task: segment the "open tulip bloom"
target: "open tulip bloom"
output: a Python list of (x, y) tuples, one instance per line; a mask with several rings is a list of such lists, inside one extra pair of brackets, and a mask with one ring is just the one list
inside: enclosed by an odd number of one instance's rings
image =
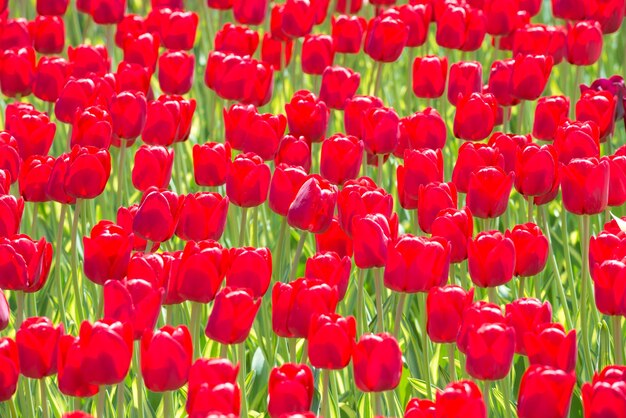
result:
[(385, 417), (432, 418), (602, 418), (626, 416), (625, 324), (626, 308), (626, 0), (74, 0), (0, 0), (0, 417), (29, 418)]

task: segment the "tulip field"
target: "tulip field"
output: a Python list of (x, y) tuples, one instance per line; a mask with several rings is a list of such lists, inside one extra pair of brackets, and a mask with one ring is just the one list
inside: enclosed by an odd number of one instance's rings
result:
[(625, 318), (626, 314), (626, 0), (0, 0), (0, 418), (311, 418), (566, 418), (626, 418)]

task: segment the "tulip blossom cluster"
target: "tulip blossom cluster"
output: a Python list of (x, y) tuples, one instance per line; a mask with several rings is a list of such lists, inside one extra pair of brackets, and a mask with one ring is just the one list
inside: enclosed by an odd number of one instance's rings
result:
[(336, 418), (342, 416), (467, 418), (618, 417), (626, 410), (623, 318), (626, 314), (626, 95), (624, 50), (626, 2), (622, 0), (409, 0), (149, 0), (32, 0), (17, 2), (0, 0), (0, 401), (0, 416), (81, 418), (130, 417), (205, 417)]

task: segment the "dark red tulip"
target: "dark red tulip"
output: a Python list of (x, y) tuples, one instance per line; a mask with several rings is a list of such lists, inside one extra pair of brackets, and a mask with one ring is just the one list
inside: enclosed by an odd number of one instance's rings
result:
[[(61, 393), (68, 396), (81, 397), (90, 397), (98, 393), (99, 389), (97, 385), (89, 383), (82, 369), (82, 365), (85, 360), (87, 353), (85, 346), (79, 337), (74, 337), (70, 335), (65, 335), (60, 337), (57, 360), (58, 374), (58, 386)], [(110, 349), (117, 349), (111, 345)], [(116, 363), (111, 362), (111, 367)], [(124, 350), (115, 350), (119, 352)]]
[(484, 38), (486, 31), (486, 19), (482, 10), (475, 8), (457, 6), (452, 3), (445, 3), (443, 11), (439, 13), (436, 22), (437, 22), (436, 41), (438, 45), (446, 48), (459, 49), (466, 51), (471, 51), (479, 48)]
[(319, 97), (323, 101), (332, 109), (342, 110), (346, 106), (346, 102), (354, 96), (360, 84), (360, 75), (351, 69), (337, 66), (327, 67), (322, 76), (321, 87)]
[(521, 277), (531, 277), (540, 273), (545, 267), (547, 261), (549, 246), (548, 241), (539, 227), (531, 222), (523, 225), (516, 225), (511, 231), (507, 230), (505, 235), (512, 240), (515, 246), (516, 256), (516, 261), (514, 275)]
[(460, 329), (463, 316), (465, 310), (472, 303), (475, 290), (471, 289), (467, 292), (459, 286), (453, 285), (448, 285), (441, 287), (432, 287), (429, 291), (427, 299), (427, 330), (429, 338), (434, 342), (441, 343), (455, 343)]
[(315, 15), (316, 11), (313, 6), (311, 1), (307, 0), (287, 0), (282, 11), (282, 29), (284, 34), (291, 38), (299, 38), (310, 34), (315, 22)]
[(36, 10), (38, 15), (51, 16), (63, 16), (67, 9), (70, 0), (58, 0), (54, 1), (40, 0), (36, 0)]
[(471, 174), (467, 194), (467, 204), (473, 215), (479, 218), (496, 218), (503, 214), (507, 208), (513, 184), (513, 173), (506, 174), (500, 167), (484, 167)]
[(11, 237), (19, 233), (20, 226), (24, 209), (24, 200), (21, 198), (17, 198), (9, 194), (0, 195), (0, 236), (5, 237)]
[(165, 94), (178, 95), (183, 95), (189, 92), (193, 83), (193, 79), (195, 62), (195, 56), (184, 51), (167, 51), (160, 56), (158, 62), (158, 66), (159, 70), (158, 75), (159, 84), (161, 89)]
[(307, 35), (304, 40), (302, 46), (302, 71), (306, 74), (321, 75), (327, 67), (332, 65), (333, 63), (335, 51), (334, 52), (333, 38), (328, 35)]
[(259, 248), (246, 247), (230, 249), (230, 266), (226, 275), (226, 286), (233, 288), (245, 288), (249, 290), (253, 297), (261, 298), (266, 292), (270, 284), (272, 273), (272, 256), (269, 248)]
[(150, 33), (143, 33), (136, 37), (127, 37), (124, 42), (122, 48), (124, 53), (123, 58), (125, 62), (137, 64), (147, 68), (154, 72), (159, 54), (160, 38)]
[(473, 93), (480, 93), (482, 90), (482, 67), (480, 63), (476, 61), (469, 61), (451, 64), (448, 82), (448, 91), (447, 93), (448, 101), (455, 106), (457, 106), (462, 97), (471, 95)]
[(3, 95), (8, 97), (27, 96), (30, 94), (35, 75), (35, 51), (29, 46), (24, 48), (13, 48), (3, 50), (0, 54), (0, 89)]
[[(339, 222), (335, 217), (331, 222), (329, 228), (323, 233), (315, 234), (316, 250), (318, 253), (329, 252), (335, 252), (341, 257), (351, 257), (353, 252), (351, 239), (341, 227)], [(339, 287), (340, 295), (341, 297), (341, 287)]]
[(337, 287), (332, 287), (321, 280), (301, 278), (289, 283), (276, 282), (272, 291), (272, 328), (277, 335), (290, 338), (308, 338), (311, 320), (321, 314), (334, 313), (338, 299)]
[(293, 413), (304, 413), (310, 410), (313, 398), (314, 388), (313, 374), (307, 365), (301, 364), (286, 363), (279, 367), (273, 368), (270, 374), (268, 388), (269, 395), (268, 400), (268, 413), (271, 418), (277, 418), (285, 416), (292, 416)]
[(232, 8), (233, 6), (233, 0), (207, 0), (208, 7), (211, 8), (221, 10), (227, 10)]
[(479, 141), (488, 137), (491, 133), (495, 125), (497, 114), (497, 103), (494, 96), (488, 93), (484, 94), (480, 93), (472, 93), (461, 98), (457, 104), (454, 122), (454, 134), (457, 138), (472, 141)]
[(513, 276), (515, 264), (515, 247), (513, 241), (498, 231), (486, 231), (478, 234), (476, 238), (469, 241), (468, 246), (468, 266), (471, 279), (476, 286), (483, 287), (493, 287), (505, 284), (511, 280)]
[(174, 157), (174, 151), (161, 146), (153, 146), (143, 145), (136, 151), (132, 174), (132, 182), (134, 187), (140, 191), (147, 191), (150, 187), (163, 188), (167, 188), (171, 180), (172, 168)]
[(296, 137), (292, 135), (285, 135), (280, 141), (274, 160), (275, 167), (281, 164), (303, 168), (306, 172), (309, 172), (311, 168), (311, 151), (309, 141), (304, 136)]
[(484, 380), (498, 380), (504, 378), (509, 372), (511, 367), (514, 354), (515, 342), (515, 331), (513, 327), (508, 326), (503, 323), (487, 323), (470, 330), (468, 336), (466, 368), (469, 375), (477, 379)]
[(265, 20), (269, 1), (267, 0), (255, 0), (251, 1), (241, 0), (232, 0), (233, 14), (236, 21), (242, 24), (257, 25), (261, 24)]
[(271, 174), (269, 168), (260, 157), (252, 153), (238, 155), (230, 165), (229, 171), (227, 176), (226, 189), (227, 194), (231, 202), (240, 207), (252, 207), (260, 205), (266, 200), (268, 192)]
[(289, 166), (285, 164), (281, 164), (276, 167), (273, 174), (270, 186), (269, 195), (269, 206), (272, 211), (282, 216), (287, 216), (288, 211), (291, 204), (294, 200), (301, 187), (307, 179), (307, 174), (305, 170), (298, 166)]
[(45, 317), (33, 317), (25, 320), (21, 325), (17, 331), (15, 339), (19, 356), (20, 370), (21, 374), (32, 379), (41, 379), (56, 374), (57, 370), (57, 356), (60, 337), (64, 334), (64, 329), (62, 324), (55, 327), (49, 319)]
[(577, 353), (576, 330), (573, 330), (566, 334), (561, 324), (556, 323), (554, 324), (546, 324), (535, 328), (532, 332), (528, 332), (523, 335), (523, 341), (529, 361), (531, 365), (540, 365), (552, 367), (570, 373), (575, 371)]
[(92, 324), (85, 320), (80, 326), (79, 341), (83, 355), (80, 372), (87, 382), (94, 385), (110, 385), (122, 382), (128, 372), (133, 351), (133, 338), (131, 325), (105, 320), (100, 320)]
[(361, 167), (364, 143), (354, 136), (348, 135), (336, 134), (325, 140), (322, 144), (320, 164), (320, 171), (321, 175), (335, 185), (343, 185), (346, 181), (355, 179), (358, 175)]
[(89, 13), (93, 18), (95, 23), (100, 24), (118, 24), (123, 18), (126, 7), (126, 0), (89, 0)]
[(575, 158), (566, 165), (561, 165), (561, 185), (563, 204), (565, 209), (569, 212), (580, 215), (585, 214), (595, 214), (600, 213), (606, 209), (608, 203), (609, 185), (609, 163), (605, 160), (599, 161), (595, 158), (580, 159)]
[(518, 398), (518, 417), (523, 418), (527, 418), (534, 417), (538, 414), (545, 417), (556, 418), (564, 418), (569, 416), (570, 404), (573, 391), (576, 381), (575, 373), (567, 373), (563, 371), (544, 366), (530, 366), (522, 376), (520, 386)]
[(333, 217), (337, 200), (337, 188), (329, 182), (318, 175), (309, 175), (309, 178), (304, 182), (295, 196), (287, 212), (287, 221), (290, 226), (296, 228), (314, 233), (323, 232), (328, 228)]
[(173, 235), (178, 222), (179, 218), (184, 196), (179, 196), (172, 192), (153, 188), (146, 191), (143, 195), (140, 204), (134, 217), (132, 226), (134, 233), (147, 240), (160, 243), (168, 240)]
[(175, 272), (175, 291), (182, 299), (202, 303), (208, 303), (213, 300), (223, 281), (226, 273), (230, 265), (230, 259), (228, 251), (223, 248), (220, 244), (214, 241), (202, 241), (198, 242), (187, 242), (181, 256), (180, 261)]
[(194, 44), (199, 20), (198, 16), (195, 12), (173, 11), (162, 18), (160, 22), (160, 36), (164, 47), (173, 50), (183, 50), (187, 51), (192, 49)]
[(430, 55), (423, 57), (417, 57), (413, 63), (412, 72), (412, 81), (413, 91), (416, 96), (422, 98), (437, 98), (443, 95), (446, 83), (448, 67), (448, 61), (447, 57), (439, 57)]
[(71, 73), (71, 67), (68, 61), (63, 58), (57, 57), (42, 57), (39, 61), (36, 69), (32, 87), (33, 93), (37, 98), (50, 103), (54, 103), (58, 98), (60, 93), (63, 89)]
[(111, 62), (106, 47), (103, 45), (97, 45), (95, 46), (82, 44), (75, 47), (69, 46), (67, 52), (70, 63), (72, 63), (73, 73), (72, 75), (77, 78), (89, 77), (91, 72), (92, 73), (98, 76), (102, 76), (110, 71)]
[(234, 53), (243, 56), (248, 55), (253, 56), (259, 44), (259, 36), (257, 32), (245, 26), (239, 26), (231, 23), (227, 23), (215, 34), (214, 43), (215, 50), (229, 53)]
[(540, 327), (549, 324), (552, 316), (552, 309), (549, 302), (542, 303), (540, 300), (533, 298), (521, 298), (512, 301), (505, 306), (506, 316), (506, 323), (515, 329), (516, 340), (515, 347), (515, 352), (519, 354), (526, 355), (527, 351), (524, 342), (524, 338), (526, 334), (534, 331)]
[[(333, 44), (336, 52), (342, 53), (355, 54), (359, 52), (363, 43), (364, 36), (367, 25), (367, 21), (363, 18), (359, 16), (353, 16), (341, 15), (332, 17), (332, 32)], [(354, 0), (351, 2), (356, 3), (356, 1)]]
[(248, 289), (237, 289), (226, 287), (217, 294), (205, 331), (206, 336), (223, 344), (236, 344), (244, 342), (249, 333), (256, 315), (261, 303), (261, 299), (255, 299)]
[(388, 245), (395, 235), (397, 230), (397, 218), (393, 218), (389, 220), (383, 215), (379, 214), (369, 214), (362, 217), (354, 217), (352, 220), (352, 233), (354, 248), (354, 257), (355, 263), (358, 267), (363, 269), (367, 268), (382, 267), (386, 265), (388, 253)]
[(192, 362), (193, 350), (192, 338), (186, 326), (182, 325), (175, 328), (167, 325), (156, 331), (149, 331), (144, 334), (141, 341), (141, 374), (147, 388), (154, 392), (161, 392), (180, 389), (187, 381)]
[(133, 140), (140, 135), (144, 127), (146, 121), (147, 105), (145, 94), (139, 92), (135, 93), (127, 92), (122, 92), (113, 98), (110, 110), (112, 118), (114, 134), (119, 138), (127, 140)]
[(453, 418), (458, 416), (459, 411), (463, 411), (464, 416), (475, 418), (487, 418), (487, 408), (484, 401), (483, 395), (478, 387), (474, 382), (467, 380), (450, 383), (443, 391), (436, 393), (436, 407), (437, 411), (436, 418)]
[(559, 168), (558, 157), (552, 145), (539, 146), (535, 144), (528, 144), (524, 148), (517, 152), (515, 167), (515, 175), (514, 184), (517, 191), (525, 197), (546, 195), (559, 181)]
[(366, 334), (362, 335), (355, 347), (353, 353), (353, 368), (355, 383), (358, 389), (364, 392), (381, 392), (395, 389), (399, 383), (402, 371), (402, 355), (399, 345), (395, 338), (388, 334), (383, 333), (381, 334)]
[(103, 149), (109, 149), (112, 138), (112, 120), (108, 111), (99, 106), (91, 106), (86, 108), (81, 112), (77, 112), (73, 124), (70, 145), (73, 147), (77, 145), (84, 147), (88, 146)]
[(600, 139), (605, 141), (608, 136), (613, 135), (615, 124), (615, 111), (616, 107), (615, 98), (609, 91), (602, 91), (586, 90), (582, 95), (580, 99), (576, 104), (576, 119), (583, 122), (588, 121), (592, 121), (596, 123), (600, 131)]
[(572, 25), (568, 25), (567, 40), (567, 59), (570, 64), (582, 66), (586, 66), (591, 65), (598, 61), (603, 47), (603, 38), (600, 24), (596, 21), (582, 21)]
[(293, 42), (289, 39), (284, 40), (277, 38), (272, 34), (266, 33), (263, 38), (261, 49), (261, 59), (275, 70), (280, 70), (288, 67), (291, 62), (291, 59), (293, 51)]
[(580, 20), (584, 19), (584, 2), (581, 0), (552, 0), (552, 12), (555, 17), (558, 18), (570, 20)]
[(18, 347), (14, 340), (4, 336), (0, 341), (0, 401), (6, 401), (12, 398), (16, 392), (17, 388), (21, 365), (19, 360)]
[(192, 365), (189, 375), (189, 386), (188, 397), (186, 405), (186, 411), (193, 417), (195, 412), (201, 416), (205, 416), (210, 413), (224, 414), (229, 417), (239, 415), (240, 403), (240, 390), (236, 382), (239, 369), (239, 365), (234, 366), (227, 359), (199, 359)]
[(104, 285), (103, 297), (104, 299), (104, 319), (115, 321), (119, 321), (130, 324), (133, 332), (133, 338), (138, 341), (143, 334), (154, 329), (160, 312), (164, 294), (164, 289), (156, 286), (157, 285), (146, 280), (135, 278), (120, 280), (109, 280)]
[(383, 108), (384, 106), (382, 102), (379, 98), (372, 96), (355, 96), (347, 101), (344, 111), (344, 126), (347, 134), (355, 136), (361, 140), (363, 137), (363, 120), (366, 114), (370, 109), (377, 108)]
[[(19, 174), (19, 192), (21, 196), (25, 201), (34, 202), (44, 202), (49, 200), (47, 193), (48, 184), (55, 162), (55, 158), (48, 156), (44, 156), (34, 155), (23, 161)], [(61, 185), (64, 183), (61, 180)]]
[(599, 129), (595, 122), (569, 122), (567, 120), (558, 127), (554, 143), (555, 148), (559, 157), (559, 161), (563, 164), (568, 164), (573, 158), (598, 158), (600, 150), (599, 139)]
[(0, 238), (0, 250), (1, 258), (0, 271), (2, 275), (0, 279), (0, 288), (7, 290), (17, 290), (32, 293), (36, 292), (44, 286), (47, 280), (52, 260), (52, 245), (42, 238), (38, 241), (34, 241), (26, 235), (20, 234), (7, 238)]
[(222, 185), (226, 183), (226, 177), (229, 164), (231, 160), (231, 148), (229, 143), (221, 143), (209, 142), (205, 144), (196, 144), (193, 148), (193, 155), (194, 177), (196, 183), (200, 186), (206, 186), (213, 187)]
[(506, 59), (504, 60), (497, 60), (492, 63), (488, 83), (489, 92), (494, 95), (499, 105), (504, 106), (512, 106), (518, 104), (520, 100), (513, 92), (513, 85), (512, 78), (515, 65), (515, 59)]
[(225, 226), (229, 203), (228, 197), (222, 197), (219, 193), (205, 192), (199, 192), (197, 193), (188, 195), (184, 198), (176, 231), (176, 235), (182, 239), (189, 241), (217, 240), (222, 236)]
[(398, 17), (381, 15), (370, 20), (365, 37), (364, 50), (366, 54), (379, 63), (396, 61), (400, 56), (407, 43), (409, 34), (409, 30), (406, 24)]
[(553, 61), (552, 56), (538, 55), (523, 55), (521, 54), (516, 56), (512, 71), (511, 82), (511, 90), (513, 95), (518, 98), (524, 100), (536, 100), (542, 93), (546, 85), (552, 69)]
[(313, 367), (325, 369), (332, 369), (336, 370), (345, 368), (350, 362), (355, 343), (356, 329), (356, 322), (353, 316), (343, 317), (339, 315), (330, 313), (328, 314), (322, 314), (312, 319), (307, 340), (309, 345), (308, 355), (309, 361)]
[(63, 52), (65, 39), (65, 28), (63, 19), (56, 16), (37, 16), (33, 21), (29, 23), (29, 29), (33, 42), (33, 46), (36, 51), (42, 54), (57, 54)]
[(83, 237), (84, 257), (84, 269), (85, 275), (93, 282), (102, 286), (107, 280), (121, 280), (126, 274), (131, 254), (132, 246), (132, 242), (131, 238), (123, 228), (110, 221), (101, 221), (91, 229), (90, 236)]

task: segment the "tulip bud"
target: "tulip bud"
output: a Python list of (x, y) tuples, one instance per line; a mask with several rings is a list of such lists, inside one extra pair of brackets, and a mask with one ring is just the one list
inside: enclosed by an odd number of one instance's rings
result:
[(511, 280), (513, 275), (515, 263), (515, 247), (513, 241), (498, 231), (486, 231), (478, 234), (476, 238), (469, 241), (468, 246), (468, 266), (471, 279), (476, 286), (483, 287), (493, 287), (505, 284)]
[[(180, 389), (187, 381), (192, 362), (193, 348), (191, 336), (186, 326), (182, 325), (175, 328), (167, 325), (156, 331), (149, 331), (144, 334), (141, 341), (141, 371), (146, 387), (153, 392), (161, 392)], [(162, 353), (169, 353), (165, 357)]]
[(563, 203), (564, 207), (567, 211), (578, 215), (587, 214), (596, 214), (600, 213), (606, 209), (608, 203), (609, 183), (609, 163), (605, 160), (599, 161), (595, 158), (590, 158), (584, 159), (574, 158), (566, 165), (561, 165), (561, 186)]
[(563, 371), (549, 367), (541, 366), (530, 366), (523, 375), (521, 380), (518, 401), (518, 414), (519, 418), (529, 418), (537, 415), (548, 416), (556, 418), (569, 416), (570, 403), (574, 387), (576, 383), (576, 378), (574, 373), (567, 373)]
[(261, 299), (255, 299), (248, 289), (237, 289), (226, 287), (217, 294), (205, 331), (206, 336), (223, 344), (238, 344), (244, 342), (249, 333), (261, 303)]
[(321, 315), (312, 318), (307, 340), (309, 345), (308, 354), (310, 363), (314, 367), (318, 368), (339, 370), (344, 368), (349, 364), (355, 344), (356, 328), (356, 322), (353, 316), (349, 316), (344, 318), (336, 314), (330, 313)]
[(314, 390), (314, 386), (313, 375), (308, 366), (289, 363), (287, 363), (279, 367), (272, 369), (269, 379), (268, 390), (269, 394), (268, 407), (268, 412), (271, 418), (276, 418), (293, 413), (303, 413), (310, 410), (312, 402)]
[(353, 368), (355, 383), (358, 389), (364, 392), (381, 392), (395, 389), (399, 383), (402, 371), (402, 355), (399, 345), (395, 338), (388, 334), (384, 333), (380, 334), (363, 334), (354, 348), (353, 357)]

